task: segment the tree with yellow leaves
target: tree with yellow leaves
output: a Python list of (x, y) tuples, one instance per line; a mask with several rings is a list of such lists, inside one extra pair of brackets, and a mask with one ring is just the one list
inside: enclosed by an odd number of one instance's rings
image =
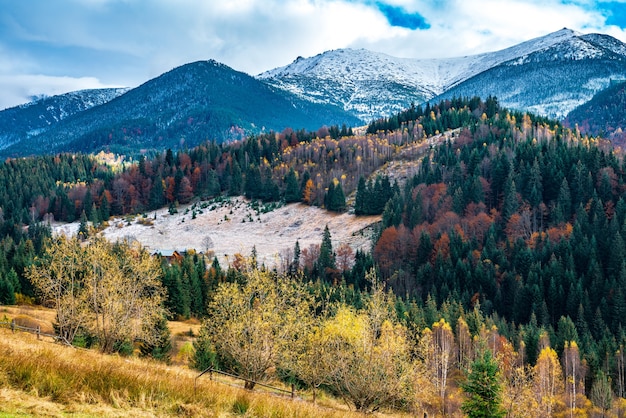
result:
[(164, 292), (159, 279), (161, 273), (160, 264), (142, 248), (122, 243), (112, 244), (102, 238), (96, 238), (84, 247), (76, 238), (68, 239), (61, 237), (52, 242), (43, 258), (38, 260), (28, 270), (28, 277), (44, 298), (55, 302), (60, 335), (71, 342), (79, 328), (83, 328), (97, 339), (102, 352), (112, 352), (116, 344), (140, 339), (149, 344), (155, 342), (159, 337), (156, 325), (164, 316), (163, 302)]
[[(445, 414), (446, 394), (448, 377), (454, 358), (454, 336), (451, 326), (443, 318), (433, 324), (432, 329), (425, 328), (418, 343), (417, 353), (423, 364), (416, 366), (421, 374), (427, 378), (422, 382), (423, 389), (427, 393), (436, 392), (437, 400), (432, 399), (426, 403)], [(426, 388), (431, 385), (434, 387)]]
[(266, 380), (290, 342), (297, 338), (301, 329), (300, 323), (310, 315), (310, 297), (303, 287), (292, 281), (277, 277), (268, 272), (248, 267), (243, 273), (246, 283), (222, 283), (218, 288), (209, 307), (209, 317), (203, 325), (224, 365), (246, 380), (245, 387), (252, 390), (256, 382)]
[(69, 240), (64, 235), (55, 240), (51, 241), (43, 258), (35, 260), (35, 265), (27, 271), (27, 276), (42, 298), (45, 304), (53, 304), (56, 310), (56, 328), (61, 339), (70, 344), (74, 341), (76, 334), (90, 322), (86, 298), (86, 294), (82, 285), (82, 273), (86, 267), (85, 264), (86, 260), (83, 249), (77, 240)]
[(585, 371), (580, 358), (580, 353), (576, 341), (566, 341), (563, 352), (563, 365), (565, 377), (565, 396), (567, 403), (570, 418), (572, 418), (576, 415), (577, 409), (581, 406), (577, 398), (584, 398), (584, 383)]
[(397, 404), (405, 399), (410, 376), (409, 353), (404, 327), (386, 320), (381, 323), (377, 334), (371, 320), (366, 313), (358, 313), (345, 305), (338, 309), (337, 314), (325, 324), (324, 332), (328, 336), (330, 346), (334, 354), (334, 365), (329, 386), (347, 402), (354, 406), (356, 410), (364, 412), (374, 411), (382, 407)]
[(354, 406), (356, 410), (364, 412), (373, 411), (385, 406), (391, 406), (405, 401), (410, 384), (411, 368), (409, 360), (409, 347), (404, 326), (398, 323), (393, 307), (393, 297), (384, 291), (382, 285), (378, 282), (374, 271), (370, 270), (365, 278), (372, 283), (372, 294), (367, 302), (365, 310), (358, 312), (344, 305), (339, 306), (336, 314), (324, 323), (324, 331), (334, 356), (330, 387), (346, 401)]
[(561, 368), (556, 351), (547, 345), (541, 350), (534, 368), (534, 376), (533, 383), (536, 399), (539, 405), (540, 415), (543, 417), (551, 417), (559, 395), (563, 393), (563, 380)]

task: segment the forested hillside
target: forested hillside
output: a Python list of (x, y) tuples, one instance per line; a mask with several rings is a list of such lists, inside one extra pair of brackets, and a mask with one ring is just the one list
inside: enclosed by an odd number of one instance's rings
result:
[(626, 136), (623, 131), (626, 126), (626, 81), (612, 83), (611, 86), (595, 95), (590, 101), (578, 107), (569, 113), (564, 122), (565, 125), (573, 128), (577, 127), (583, 134), (602, 135), (611, 139), (613, 143), (623, 146)]
[[(363, 136), (335, 126), (314, 133), (287, 130), (227, 144), (208, 143), (185, 152), (166, 152), (155, 157), (113, 166), (93, 157), (66, 155), (6, 161), (0, 168), (3, 237), (0, 258), (0, 295), (5, 303), (38, 295), (28, 278), (32, 259), (52, 259), (44, 219), (81, 220), (80, 239), (90, 238), (96, 226), (113, 214), (140, 213), (159, 207), (230, 194), (266, 201), (299, 201), (337, 211), (354, 210), (355, 214), (383, 214), (370, 253), (333, 247), (327, 228), (317, 249), (301, 249), (296, 241), (290, 262), (273, 273), (240, 255), (228, 267), (191, 253), (177, 263), (162, 263), (161, 284), (168, 293), (163, 303), (171, 316), (208, 318), (196, 348), (198, 368), (210, 364), (239, 373), (251, 373), (241, 352), (240, 324), (256, 324), (248, 330), (265, 343), (317, 359), (314, 348), (325, 343), (343, 366), (342, 375), (273, 354), (250, 379), (278, 378), (312, 388), (325, 388), (363, 411), (383, 406), (457, 415), (472, 407), (464, 394), (472, 395), (473, 370), (484, 367), (502, 397), (491, 401), (501, 413), (503, 399), (509, 413), (549, 416), (595, 412), (622, 414), (626, 380), (623, 347), (626, 341), (623, 323), (626, 312), (626, 216), (624, 159), (607, 141), (583, 136), (551, 120), (502, 108), (493, 97), (483, 102), (479, 99), (456, 99), (425, 107), (414, 106), (390, 118), (374, 121)], [(363, 387), (384, 386), (383, 379), (406, 385), (368, 400), (345, 391), (357, 384), (340, 379), (367, 374), (357, 366), (363, 362), (356, 340), (368, 343), (369, 371), (381, 372)], [(401, 182), (374, 173), (388, 162), (400, 159), (417, 163), (414, 175)], [(305, 330), (285, 326), (273, 332), (268, 328), (296, 316)], [(236, 312), (242, 320), (220, 322), (239, 299), (246, 301)], [(98, 345), (98, 337), (83, 334), (83, 340)], [(354, 207), (345, 202), (354, 191)], [(282, 305), (280, 295), (295, 303)]]

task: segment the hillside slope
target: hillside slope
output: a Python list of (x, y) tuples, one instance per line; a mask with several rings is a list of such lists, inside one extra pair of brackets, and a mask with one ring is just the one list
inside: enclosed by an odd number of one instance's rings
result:
[(286, 127), (316, 129), (325, 124), (356, 124), (358, 120), (337, 107), (312, 103), (271, 87), (245, 74), (213, 61), (201, 61), (178, 67), (148, 82), (105, 104), (95, 107), (66, 119), (39, 135), (30, 137), (2, 151), (3, 156), (17, 156), (65, 151), (97, 152), (104, 149), (122, 153), (136, 154), (143, 151), (192, 147), (206, 140), (226, 141), (269, 130), (281, 130)]
[(240, 387), (241, 381), (217, 382), (205, 377), (195, 380), (198, 372), (182, 366), (169, 366), (152, 360), (106, 355), (93, 350), (80, 350), (44, 341), (38, 341), (36, 336), (0, 328), (0, 374), (3, 378), (0, 387), (0, 416), (49, 416), (166, 417), (192, 416), (196, 417), (235, 416), (246, 410), (246, 416), (275, 416), (330, 417), (360, 416), (331, 399), (324, 402), (325, 406), (317, 405), (299, 398), (294, 399), (269, 393), (263, 390), (247, 391)]
[(66, 118), (96, 106), (106, 103), (129, 90), (126, 88), (112, 88), (108, 89), (101, 89), (83, 90), (44, 98), (22, 105), (0, 111), (0, 150), (31, 136), (36, 136), (49, 129)]
[[(203, 209), (197, 206), (195, 219), (190, 205), (179, 208), (179, 213), (170, 215), (166, 208), (150, 213), (149, 217), (152, 225), (146, 225), (134, 220), (130, 223), (121, 218), (114, 219), (102, 233), (110, 241), (130, 239), (136, 240), (151, 250), (174, 250), (183, 251), (191, 248), (199, 252), (212, 251), (224, 266), (233, 260), (233, 255), (237, 253), (247, 256), (251, 254), (253, 246), (256, 250), (258, 262), (271, 266), (280, 266), (281, 257), (293, 250), (297, 240), (302, 250), (321, 243), (324, 227), (328, 225), (335, 249), (344, 244), (348, 244), (355, 251), (359, 249), (369, 252), (371, 245), (371, 237), (367, 229), (371, 224), (380, 220), (380, 216), (363, 216), (357, 217), (349, 213), (336, 214), (317, 207), (300, 204), (292, 204), (280, 207), (267, 213), (263, 213), (241, 197), (221, 203), (210, 203)], [(54, 229), (56, 233), (74, 234), (78, 228), (78, 223), (56, 225)]]
[(597, 94), (588, 102), (571, 111), (567, 116), (564, 122), (567, 126), (571, 127), (578, 126), (581, 133), (595, 135), (601, 134), (607, 136), (616, 142), (623, 143), (624, 139), (624, 129), (626, 129), (626, 81), (614, 83), (607, 89)]

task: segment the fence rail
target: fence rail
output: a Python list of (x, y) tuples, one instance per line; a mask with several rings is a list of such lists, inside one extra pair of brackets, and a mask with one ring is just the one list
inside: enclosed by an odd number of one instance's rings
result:
[(42, 337), (48, 337), (54, 339), (55, 341), (59, 341), (69, 345), (67, 341), (63, 338), (55, 334), (52, 334), (41, 332), (41, 327), (37, 326), (36, 328), (30, 327), (22, 326), (16, 323), (14, 319), (11, 321), (0, 321), (0, 327), (5, 328), (10, 328), (14, 334), (17, 331), (30, 332), (28, 333), (36, 334), (38, 341)]
[(291, 390), (288, 390), (276, 387), (263, 383), (232, 374), (215, 369), (213, 367), (209, 367), (203, 371), (195, 378), (194, 385), (194, 392), (197, 387), (197, 379), (209, 372), (210, 380), (212, 380), (212, 374), (215, 373), (219, 374), (236, 379), (242, 380), (247, 383), (249, 382), (259, 386), (267, 388), (276, 391), (284, 393), (289, 394), (291, 398), (295, 398), (295, 387), (292, 383)]
[[(295, 386), (291, 384), (291, 390), (276, 387), (260, 382), (249, 379), (209, 367), (200, 373), (194, 380), (194, 393), (197, 388), (197, 379), (209, 372), (210, 380), (213, 380), (212, 374), (215, 373), (235, 379), (242, 380), (247, 383), (252, 383), (256, 386), (260, 386), (275, 391), (288, 394), (291, 398), (295, 398)], [(43, 337), (48, 337), (53, 339), (54, 341), (63, 343), (74, 348), (66, 339), (58, 335), (41, 332), (41, 327), (37, 326), (36, 328), (24, 326), (17, 324), (15, 320), (10, 321), (0, 321), (0, 328), (10, 328), (14, 334), (17, 331), (27, 332), (38, 335), (37, 336), (38, 341)]]

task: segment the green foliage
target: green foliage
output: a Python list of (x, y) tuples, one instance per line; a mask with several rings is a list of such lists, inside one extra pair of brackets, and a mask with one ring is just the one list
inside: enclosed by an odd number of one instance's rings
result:
[(324, 201), (326, 209), (330, 211), (343, 212), (346, 208), (345, 195), (342, 187), (340, 183), (333, 179), (329, 185)]
[(498, 368), (498, 362), (493, 358), (490, 350), (484, 350), (482, 354), (471, 364), (469, 373), (466, 381), (460, 385), (467, 395), (461, 407), (464, 413), (470, 418), (493, 418), (504, 417), (506, 413), (502, 406), (502, 390)]
[(367, 183), (362, 176), (359, 180), (355, 200), (355, 215), (373, 215), (382, 214), (387, 203), (393, 196), (395, 192), (399, 192), (397, 185), (391, 186), (388, 176), (377, 176), (374, 182), (370, 179)]
[(202, 327), (198, 336), (193, 343), (194, 350), (191, 365), (195, 370), (204, 371), (210, 367), (214, 368), (218, 368), (217, 355), (209, 334), (206, 328)]
[(152, 341), (146, 342), (142, 342), (140, 346), (140, 352), (142, 356), (151, 357), (157, 360), (169, 363), (171, 356), (172, 345), (171, 340), (171, 334), (169, 330), (167, 321), (165, 317), (163, 317), (158, 321), (156, 322), (154, 330), (148, 331), (156, 333), (156, 338)]
[(330, 271), (336, 268), (336, 260), (332, 245), (331, 235), (327, 225), (326, 225), (323, 233), (322, 242), (320, 247), (320, 251), (318, 259), (316, 265), (317, 270), (319, 273), (320, 277), (326, 278), (330, 273)]
[(9, 305), (15, 304), (15, 293), (16, 293), (13, 281), (4, 275), (0, 275), (0, 304)]

